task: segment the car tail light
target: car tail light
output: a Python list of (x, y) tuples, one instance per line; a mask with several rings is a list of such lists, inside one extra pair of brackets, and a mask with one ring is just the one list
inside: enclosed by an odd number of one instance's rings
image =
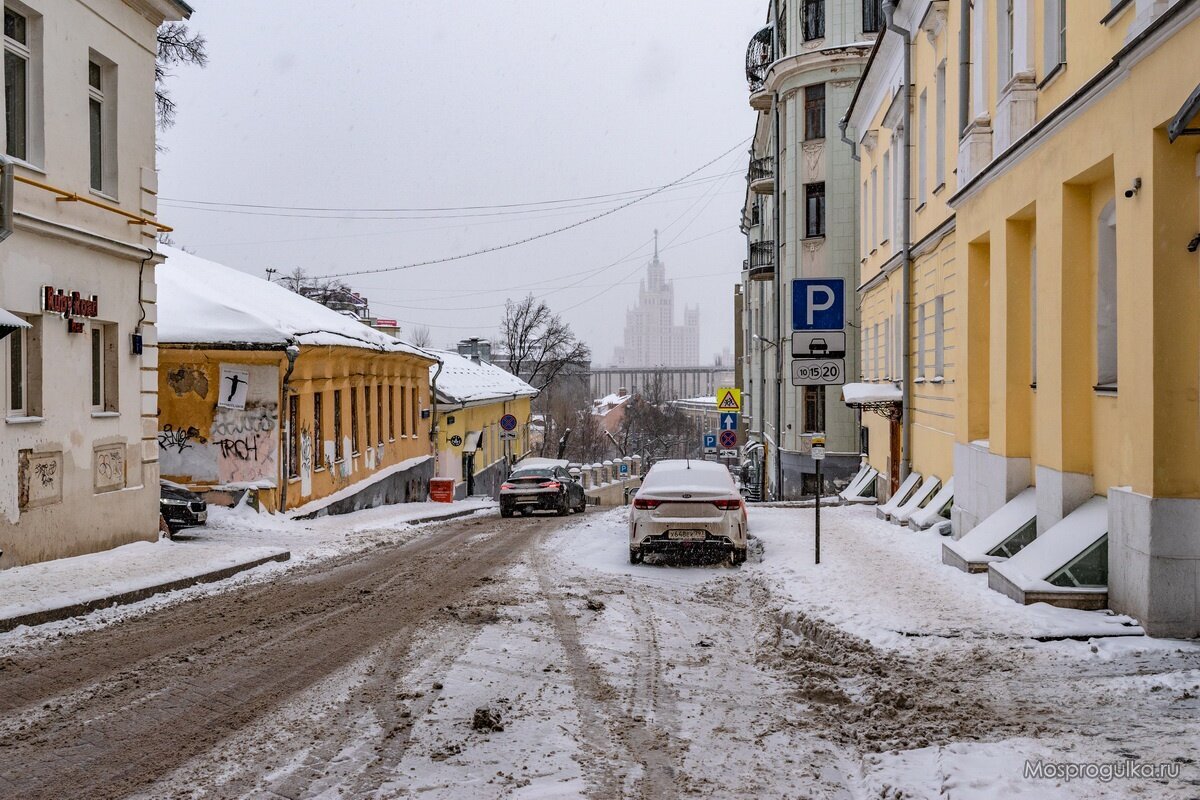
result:
[(713, 501), (713, 504), (718, 508), (724, 510), (734, 510), (740, 508), (742, 503), (742, 499), (722, 499)]
[(514, 484), (506, 482), (499, 487), (503, 490), (511, 490), (516, 488)]
[(557, 489), (561, 488), (561, 483), (554, 481), (550, 481), (548, 482), (544, 482), (540, 484), (540, 488), (553, 489)]
[(661, 502), (660, 500), (652, 499), (635, 498), (633, 505), (635, 509), (646, 510), (653, 509), (659, 506)]

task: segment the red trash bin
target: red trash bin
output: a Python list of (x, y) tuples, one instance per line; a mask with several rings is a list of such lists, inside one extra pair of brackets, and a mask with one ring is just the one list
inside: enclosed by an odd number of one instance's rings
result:
[(454, 492), (455, 482), (453, 478), (431, 478), (429, 484), (430, 499), (435, 502), (441, 502), (450, 503), (454, 501)]

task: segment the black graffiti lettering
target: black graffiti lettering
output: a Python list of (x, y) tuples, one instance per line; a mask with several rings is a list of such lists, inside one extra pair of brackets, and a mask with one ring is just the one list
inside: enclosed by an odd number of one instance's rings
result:
[(204, 443), (205, 439), (201, 437), (197, 428), (190, 426), (185, 430), (181, 429), (177, 430), (170, 424), (164, 424), (158, 435), (158, 443), (161, 450), (169, 450), (174, 448), (178, 454), (191, 447), (190, 441), (195, 440)]
[(233, 458), (245, 461), (258, 461), (258, 438), (255, 434), (249, 437), (231, 438), (221, 439), (214, 442), (220, 449), (222, 458)]

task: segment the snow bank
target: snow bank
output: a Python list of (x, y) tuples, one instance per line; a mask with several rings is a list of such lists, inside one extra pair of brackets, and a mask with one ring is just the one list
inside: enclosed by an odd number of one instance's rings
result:
[(851, 404), (857, 404), (891, 402), (902, 402), (902, 391), (892, 384), (888, 383), (875, 384), (871, 383), (850, 383), (844, 385), (842, 393), (844, 402)]

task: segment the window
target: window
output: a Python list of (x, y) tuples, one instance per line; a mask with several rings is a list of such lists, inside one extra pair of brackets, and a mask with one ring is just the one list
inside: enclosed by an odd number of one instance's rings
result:
[(1118, 376), (1117, 349), (1118, 333), (1116, 236), (1115, 201), (1109, 201), (1097, 221), (1097, 252), (1096, 307), (1097, 386), (1116, 388)]
[(936, 72), (936, 115), (935, 134), (936, 138), (935, 149), (935, 161), (936, 187), (944, 186), (946, 179), (945, 165), (946, 161), (946, 116), (947, 112), (946, 87), (946, 63), (944, 59), (939, 65)]
[(803, 427), (803, 433), (816, 433), (823, 432), (825, 427), (825, 386), (804, 386), (803, 391)]
[(90, 332), (91, 378), (91, 406), (94, 412), (116, 412), (118, 386), (116, 340), (116, 324), (93, 323)]
[(925, 303), (917, 304), (917, 378), (924, 379), (926, 368), (926, 349), (925, 345), (926, 325), (926, 314)]
[(299, 399), (298, 395), (293, 394), (288, 397), (288, 414), (287, 419), (288, 429), (287, 474), (290, 479), (299, 478), (299, 455), (300, 451), (299, 442), (300, 431), (298, 422), (299, 410)]
[(88, 110), (90, 169), (90, 188), (110, 196), (116, 195), (116, 168), (117, 164), (116, 141), (117, 136), (115, 107), (116, 99), (116, 68), (111, 62), (96, 53), (91, 52), (88, 63)]
[(863, 0), (862, 6), (863, 18), (863, 24), (862, 29), (864, 33), (877, 33), (883, 30), (883, 17), (881, 5), (881, 0)]
[(411, 433), (414, 438), (418, 435), (419, 424), (418, 421), (420, 412), (419, 405), (419, 400), (418, 387), (411, 387), (411, 416), (412, 428)]
[(23, 160), (29, 160), (29, 102), (31, 49), (29, 40), (30, 28), (26, 17), (5, 7), (4, 14), (5, 95), (6, 153), (10, 156)]
[(806, 238), (825, 236), (825, 183), (805, 184), (806, 220)]
[(927, 121), (927, 92), (922, 90), (918, 102), (918, 133), (917, 194), (918, 206), (926, 202), (928, 136)]
[(1036, 387), (1037, 381), (1037, 260), (1036, 243), (1031, 248), (1030, 273), (1030, 284), (1031, 288), (1030, 295), (1031, 304), (1030, 325), (1031, 386)]
[(788, 28), (787, 24), (788, 10), (785, 4), (780, 4), (778, 12), (778, 32), (776, 46), (776, 53), (775, 58), (782, 58), (787, 54), (788, 50), (787, 32)]
[(388, 385), (388, 401), (389, 423), (388, 427), (389, 431), (389, 441), (395, 441), (395, 414), (394, 391), (394, 386)]
[(342, 390), (333, 390), (333, 422), (334, 454), (335, 462), (341, 462), (344, 458), (344, 448), (342, 432)]
[(883, 174), (882, 201), (881, 215), (882, 219), (882, 234), (879, 241), (882, 243), (891, 239), (892, 208), (891, 185), (891, 159), (890, 150), (883, 154), (882, 170)]
[(870, 235), (869, 239), (871, 252), (875, 249), (878, 242), (878, 179), (877, 168), (873, 167), (870, 176), (870, 188), (871, 192), (870, 199)]
[(878, 380), (881, 378), (880, 363), (880, 323), (876, 322), (873, 327), (872, 344), (872, 351), (871, 374), (873, 380)]
[(803, 39), (807, 41), (823, 38), (825, 34), (825, 8), (824, 0), (804, 0), (803, 9)]
[(1003, 72), (1001, 78), (1002, 84), (1013, 77), (1015, 64), (1015, 41), (1016, 37), (1015, 20), (1015, 0), (1001, 0), (1003, 6), (1002, 34), (1003, 38), (1001, 44), (1003, 59)]
[(944, 378), (945, 374), (945, 312), (944, 305), (945, 295), (939, 295), (934, 299), (934, 378)]
[(1043, 0), (1044, 23), (1043, 27), (1044, 71), (1047, 76), (1058, 66), (1066, 63), (1066, 0)]
[(360, 451), (359, 417), (358, 394), (357, 387), (351, 387), (349, 399), (350, 400), (351, 428), (351, 451), (352, 455), (358, 455)]
[(8, 402), (5, 413), (9, 416), (20, 417), (29, 414), (28, 380), (29, 366), (27, 329), (17, 329), (7, 337), (7, 354)]
[(313, 393), (313, 421), (312, 446), (314, 455), (313, 460), (314, 470), (324, 469), (323, 430), (323, 392), (318, 391)]
[(883, 319), (881, 335), (881, 364), (880, 371), (883, 373), (882, 380), (893, 380), (891, 373), (891, 319)]
[(377, 427), (378, 437), (377, 442), (380, 448), (384, 443), (384, 413), (383, 388), (381, 385), (376, 392), (376, 407)]
[(826, 123), (826, 98), (825, 83), (805, 87), (805, 140), (825, 139)]
[(372, 435), (372, 422), (371, 385), (366, 385), (363, 389), (364, 401), (365, 423), (365, 430), (366, 434), (365, 441), (367, 447), (371, 447), (373, 442)]
[(407, 417), (407, 396), (406, 387), (400, 386), (400, 399), (401, 403), (400, 410), (401, 432), (401, 436), (407, 436), (408, 432)]
[(104, 161), (103, 154), (103, 111), (104, 99), (101, 76), (101, 67), (95, 61), (90, 61), (88, 66), (89, 82), (89, 116), (91, 187), (96, 190), (103, 190)]

